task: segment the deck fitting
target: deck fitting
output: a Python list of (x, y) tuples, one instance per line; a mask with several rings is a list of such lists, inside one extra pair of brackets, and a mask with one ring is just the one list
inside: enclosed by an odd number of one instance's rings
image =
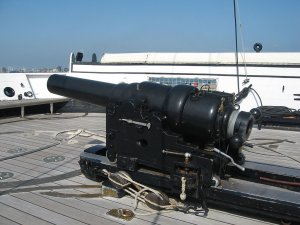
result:
[(13, 154), (22, 153), (27, 151), (27, 149), (22, 147), (15, 147), (17, 148), (7, 150), (7, 153)]
[(54, 156), (49, 156), (44, 158), (43, 161), (47, 163), (52, 162), (57, 162), (65, 160), (65, 157), (60, 155), (52, 155)]
[(10, 172), (0, 172), (0, 180), (4, 180), (10, 178), (14, 176), (14, 173)]
[(135, 215), (131, 210), (127, 209), (122, 209), (118, 208), (120, 209), (112, 209), (107, 212), (108, 215), (118, 218), (128, 221), (132, 220), (133, 219)]
[(112, 184), (107, 180), (102, 183), (101, 193), (103, 197), (104, 196), (118, 198), (122, 198), (126, 194), (123, 189), (118, 189), (112, 186)]

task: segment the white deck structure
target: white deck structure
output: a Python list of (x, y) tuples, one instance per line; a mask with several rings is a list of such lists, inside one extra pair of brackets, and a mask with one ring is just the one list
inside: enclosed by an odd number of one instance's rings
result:
[[(201, 78), (202, 84), (206, 84), (212, 82), (216, 82), (216, 90), (228, 92), (238, 92), (238, 83), (236, 66), (234, 53), (125, 53), (123, 54), (104, 54), (99, 63), (74, 62), (71, 56), (70, 65), (70, 75), (90, 79), (114, 83), (125, 82), (129, 83), (134, 82), (140, 82), (150, 80), (158, 80), (162, 83), (172, 84), (176, 84), (176, 78), (186, 79), (186, 83), (190, 83), (194, 80), (198, 82)], [(239, 82), (240, 90), (245, 87), (251, 84), (261, 97), (264, 105), (283, 105), (292, 108), (298, 109), (300, 104), (296, 96), (300, 94), (299, 86), (300, 82), (300, 53), (246, 53), (239, 56)], [(245, 100), (241, 106), (243, 110), (249, 110), (260, 105), (258, 97), (252, 92), (252, 95)]]
[[(181, 84), (189, 84), (197, 86), (201, 88), (202, 85), (209, 85), (211, 89), (233, 93), (238, 93), (238, 80), (234, 53), (124, 53), (122, 54), (104, 54), (102, 58), (97, 62), (76, 62), (73, 54), (71, 54), (70, 61), (70, 72), (64, 74), (72, 76), (112, 83), (126, 82), (127, 83), (149, 81), (157, 82), (170, 85)], [(258, 92), (262, 100), (263, 105), (284, 106), (296, 109), (300, 109), (300, 53), (246, 53), (239, 56), (239, 84), (240, 90), (245, 87), (251, 85)], [(22, 95), (24, 99), (62, 98), (47, 91), (46, 82), (51, 73), (35, 74), (16, 73), (18, 74), (0, 74), (0, 100), (18, 100), (18, 95)], [(241, 109), (247, 111), (260, 105), (259, 97), (252, 91), (241, 105)], [(3, 91), (5, 87), (12, 87), (15, 91), (15, 95), (11, 97), (6, 96)], [(30, 97), (24, 96), (24, 91), (31, 91), (34, 95)]]

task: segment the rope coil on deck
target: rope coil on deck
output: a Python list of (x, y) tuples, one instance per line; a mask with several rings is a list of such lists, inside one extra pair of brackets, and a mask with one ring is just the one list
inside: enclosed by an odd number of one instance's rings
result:
[[(147, 203), (155, 207), (159, 210), (165, 210), (162, 212), (171, 212), (167, 210), (174, 210), (180, 207), (184, 206), (174, 200), (167, 199), (169, 204), (163, 205), (157, 203), (153, 201), (152, 201), (146, 197), (149, 193), (153, 193), (159, 198), (163, 201), (167, 196), (156, 190), (133, 180), (126, 172), (121, 171), (114, 173), (109, 172), (105, 169), (101, 170), (108, 178), (110, 182), (111, 182), (117, 186), (123, 188), (124, 191), (133, 197), (134, 197), (134, 211), (136, 211), (138, 206), (138, 202), (140, 201), (146, 204)], [(140, 214), (135, 212), (137, 215), (149, 215), (157, 213), (157, 210), (153, 210), (148, 204), (149, 209), (151, 209), (151, 212), (147, 213)], [(126, 182), (122, 183), (112, 178), (114, 174), (115, 175), (116, 175), (128, 182)], [(138, 191), (131, 187), (130, 186), (132, 183), (138, 190)]]

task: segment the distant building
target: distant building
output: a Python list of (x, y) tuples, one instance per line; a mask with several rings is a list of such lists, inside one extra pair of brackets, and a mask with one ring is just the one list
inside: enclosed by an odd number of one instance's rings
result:
[(1, 73), (7, 73), (8, 71), (6, 67), (2, 67), (1, 69)]
[(55, 68), (14, 68), (10, 66), (8, 67), (2, 66), (4, 67), (0, 67), (0, 73), (56, 73), (63, 72), (67, 72), (70, 70), (67, 68), (63, 68), (62, 66), (58, 66)]

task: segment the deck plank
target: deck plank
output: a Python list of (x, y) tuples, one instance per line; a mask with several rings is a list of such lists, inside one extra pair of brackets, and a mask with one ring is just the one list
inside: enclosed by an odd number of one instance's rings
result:
[[(0, 204), (0, 215), (10, 219), (11, 221), (12, 222), (8, 224), (13, 224), (13, 222), (18, 223), (16, 224), (37, 225), (49, 225), (54, 224), (46, 221), (48, 220), (44, 220), (37, 217), (35, 217), (30, 214), (24, 212), (8, 205), (4, 204)], [(0, 223), (2, 224), (3, 222), (1, 219)]]
[[(107, 217), (106, 214), (110, 209), (117, 208), (124, 208), (124, 205), (127, 209), (129, 208), (130, 210), (131, 206), (128, 204), (132, 202), (131, 201), (127, 201), (127, 204), (121, 204), (117, 202), (114, 202), (107, 200), (103, 198), (94, 198), (90, 199), (84, 198), (68, 199), (68, 201), (64, 201), (64, 200), (60, 198), (56, 198), (52, 200), (62, 203), (64, 203), (70, 205), (72, 205), (80, 210), (85, 211), (87, 210), (92, 213), (97, 215), (99, 214), (110, 219), (110, 220), (115, 221), (119, 221), (119, 219), (115, 219), (114, 217), (109, 216)], [(157, 214), (151, 215), (147, 215), (141, 216), (137, 215), (131, 222), (130, 220), (130, 224), (163, 224), (170, 223), (175, 225), (176, 224), (196, 224), (194, 223), (190, 223), (182, 220), (178, 220), (170, 218), (166, 218), (158, 213)], [(95, 204), (91, 204), (92, 200)], [(127, 197), (125, 200), (128, 200)], [(159, 217), (159, 219), (156, 218)], [(122, 199), (117, 199), (120, 200)]]
[(23, 212), (28, 214), (32, 216), (32, 217), (39, 218), (54, 224), (71, 224), (80, 225), (87, 224), (89, 223), (84, 223), (71, 218), (68, 216), (61, 214), (63, 213), (58, 213), (50, 210), (43, 207), (38, 206), (27, 201), (21, 199), (14, 196), (9, 195), (11, 196), (6, 195), (8, 196), (1, 196), (0, 201), (2, 203)]
[[(4, 180), (0, 180), (0, 192), (5, 191), (6, 195), (0, 195), (0, 219), (4, 218), (2, 223), (15, 224), (142, 224), (218, 224), (273, 224), (262, 218), (253, 218), (246, 215), (211, 209), (207, 217), (193, 215), (174, 212), (145, 216), (137, 216), (129, 223), (106, 215), (107, 210), (115, 208), (127, 208), (132, 209), (134, 199), (127, 197), (119, 199), (110, 198), (80, 197), (83, 193), (87, 196), (100, 193), (100, 188), (94, 186), (100, 184), (87, 179), (82, 175), (72, 176), (49, 182), (49, 178), (79, 170), (78, 160), (80, 152), (92, 144), (101, 143), (101, 138), (91, 137), (82, 137), (76, 136), (70, 143), (62, 142), (58, 145), (44, 150), (0, 162), (0, 171), (14, 172), (14, 177)], [(6, 151), (19, 147), (23, 147), (29, 150), (36, 149), (58, 140), (52, 139), (57, 132), (73, 129), (86, 129), (105, 136), (105, 114), (92, 113), (85, 116), (78, 114), (56, 115), (52, 116), (40, 115), (9, 123), (1, 123), (0, 142), (0, 159), (13, 154)], [(249, 142), (257, 144), (270, 141), (269, 139), (286, 139), (293, 142), (276, 143), (271, 146), (274, 150), (286, 155), (292, 155), (295, 159), (300, 161), (300, 139), (299, 132), (291, 131), (271, 130), (267, 129), (261, 130), (253, 129)], [(300, 168), (300, 163), (287, 157), (256, 146), (245, 152), (247, 160), (298, 168)], [(52, 155), (64, 155), (65, 160), (57, 162), (45, 163), (42, 158)], [(55, 197), (44, 194), (46, 192), (72, 194), (76, 197)], [(17, 181), (20, 185), (7, 188), (9, 184), (13, 184)], [(262, 153), (272, 155), (262, 157)], [(142, 207), (138, 212), (145, 212)], [(67, 137), (70, 135), (60, 135), (60, 137)], [(22, 222), (21, 218), (29, 218)], [(267, 143), (265, 147), (271, 147)], [(260, 138), (266, 140), (256, 140)]]
[[(86, 208), (84, 212), (83, 210), (84, 208), (80, 209), (76, 208), (76, 202), (73, 202), (73, 204), (66, 204), (66, 201), (63, 201), (59, 202), (34, 193), (28, 193), (24, 194), (18, 194), (18, 198), (52, 211), (53, 212), (59, 213), (81, 222), (91, 224), (98, 225), (101, 220), (106, 224), (115, 224), (116, 222), (112, 222), (112, 221), (100, 215), (97, 215), (90, 213)], [(15, 196), (17, 195), (12, 195)], [(119, 223), (122, 224), (124, 223)]]
[(13, 221), (8, 218), (1, 216), (0, 217), (1, 225), (19, 225), (22, 223), (18, 223), (14, 221)]
[(253, 148), (249, 148), (245, 147), (244, 152), (246, 156), (246, 160), (251, 161), (262, 163), (265, 163), (273, 165), (277, 165), (294, 168), (300, 169), (300, 137), (299, 132), (295, 131), (280, 130), (264, 129), (260, 130), (254, 129), (253, 130), (250, 137), (248, 142), (260, 145), (264, 143), (276, 142), (272, 144), (265, 144), (261, 146), (256, 146)]
[[(181, 212), (177, 212), (173, 211), (166, 213), (158, 213), (153, 215), (141, 216), (136, 217), (142, 217), (152, 223), (155, 219), (156, 220), (158, 216), (160, 221), (164, 224), (168, 222), (172, 224), (181, 224), (185, 222), (193, 224), (235, 224), (237, 219), (240, 224), (272, 224), (267, 222), (255, 219), (228, 213), (226, 212), (222, 212), (218, 210), (211, 209), (209, 213), (206, 217), (200, 212), (198, 216), (191, 214), (185, 214)], [(97, 198), (85, 199), (80, 199), (83, 201), (94, 205), (98, 205), (100, 204), (108, 208), (107, 209), (115, 208), (126, 208), (133, 209), (134, 202), (132, 198), (128, 197), (124, 197), (120, 199), (111, 198), (106, 196), (105, 198), (95, 199)], [(137, 212), (143, 213), (147, 212), (144, 207), (140, 207), (142, 208)]]

